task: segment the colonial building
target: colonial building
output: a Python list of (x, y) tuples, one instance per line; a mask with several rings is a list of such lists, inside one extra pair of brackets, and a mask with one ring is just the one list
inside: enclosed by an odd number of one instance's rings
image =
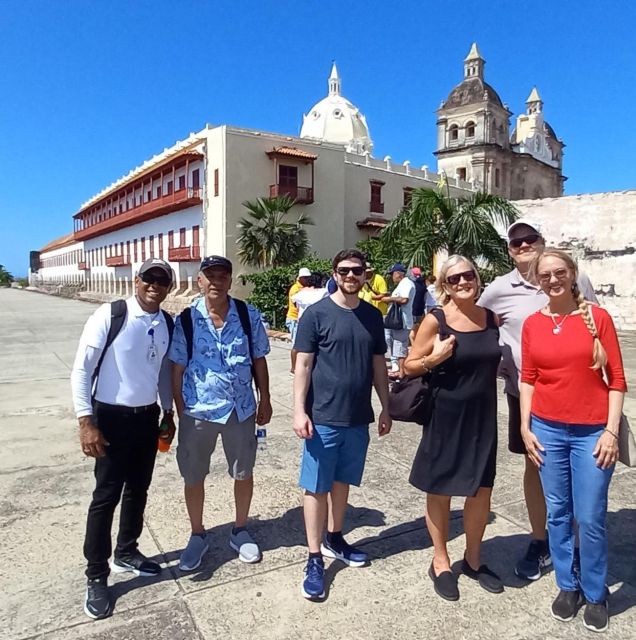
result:
[(485, 62), (475, 42), (464, 61), (464, 78), (441, 104), (437, 112), (437, 149), (438, 171), (465, 181), (473, 181), (479, 189), (512, 199), (555, 197), (562, 195), (565, 178), (562, 173), (563, 143), (543, 117), (543, 103), (536, 88), (533, 88), (526, 102), (526, 113), (518, 116), (513, 133), (509, 134), (509, 120), (512, 114), (493, 87), (486, 83), (484, 77)]
[[(170, 296), (186, 298), (196, 292), (195, 278), (202, 255), (221, 254), (233, 261), (237, 275), (253, 271), (242, 266), (237, 256), (238, 223), (246, 214), (244, 201), (289, 194), (296, 201), (291, 215), (308, 214), (315, 224), (307, 228), (312, 250), (325, 257), (376, 233), (408, 203), (414, 187), (435, 187), (442, 177), (425, 167), (415, 168), (408, 161), (397, 164), (388, 156), (381, 160), (371, 157), (372, 141), (365, 118), (357, 107), (341, 95), (341, 80), (334, 63), (328, 82), (328, 95), (309, 110), (304, 119), (300, 138), (224, 125), (204, 128), (141, 164), (85, 202), (73, 216), (73, 235), (43, 248), (31, 276), (32, 283), (41, 286), (66, 284), (84, 287), (93, 297), (130, 294), (135, 272), (146, 258), (156, 256), (167, 260), (176, 272), (177, 288)], [(452, 195), (472, 193), (473, 185), (456, 177), (447, 181)], [(55, 252), (65, 252), (63, 260)]]

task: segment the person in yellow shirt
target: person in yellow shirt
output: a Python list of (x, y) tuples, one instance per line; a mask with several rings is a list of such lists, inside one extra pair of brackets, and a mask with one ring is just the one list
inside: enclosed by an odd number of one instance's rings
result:
[(299, 270), (296, 281), (292, 284), (288, 292), (288, 305), (285, 323), (287, 329), (290, 335), (292, 344), (291, 356), (291, 366), (290, 373), (293, 374), (295, 370), (296, 357), (297, 353), (293, 347), (295, 340), (298, 323), (298, 310), (292, 299), (298, 292), (306, 286), (308, 281), (311, 276), (311, 271), (304, 267)]
[(388, 303), (382, 302), (382, 298), (388, 294), (388, 287), (386, 281), (381, 275), (376, 273), (372, 265), (367, 261), (365, 275), (365, 282), (359, 294), (360, 298), (371, 304), (375, 307), (385, 316), (388, 310)]

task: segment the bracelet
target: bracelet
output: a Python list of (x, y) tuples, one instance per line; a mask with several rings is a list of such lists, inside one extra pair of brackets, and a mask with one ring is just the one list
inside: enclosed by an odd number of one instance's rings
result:
[(607, 428), (606, 427), (603, 431), (610, 433), (617, 441), (619, 438), (619, 436)]
[(423, 374), (430, 373), (432, 369), (425, 364), (426, 355), (421, 360), (421, 364), (423, 368), (424, 369)]

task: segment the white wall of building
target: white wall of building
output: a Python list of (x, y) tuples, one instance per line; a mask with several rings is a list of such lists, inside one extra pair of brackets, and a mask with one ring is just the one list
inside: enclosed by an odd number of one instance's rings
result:
[[(84, 280), (84, 271), (78, 270), (78, 263), (83, 259), (83, 243), (79, 242), (41, 253), (40, 258), (41, 267), (37, 273), (32, 274), (32, 284), (50, 283), (67, 284), (81, 284)], [(58, 263), (56, 266), (47, 266), (53, 262)]]

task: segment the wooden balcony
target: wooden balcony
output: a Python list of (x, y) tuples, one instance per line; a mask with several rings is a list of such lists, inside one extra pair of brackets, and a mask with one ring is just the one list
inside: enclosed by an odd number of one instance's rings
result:
[(270, 198), (288, 196), (295, 200), (296, 204), (312, 204), (314, 201), (313, 187), (286, 186), (278, 184), (273, 184), (269, 186), (269, 194)]
[(106, 257), (105, 261), (106, 265), (110, 267), (129, 266), (131, 265), (131, 261), (129, 256), (119, 255), (121, 256), (114, 256)]
[(200, 246), (184, 246), (182, 247), (178, 247), (168, 248), (168, 261), (173, 262), (197, 262), (201, 260), (200, 253)]
[(87, 264), (87, 262), (83, 261), (79, 262), (78, 263), (78, 270), (88, 270), (89, 268)]
[[(169, 194), (158, 197), (131, 208), (127, 211), (120, 213), (74, 232), (74, 241), (81, 241), (123, 228), (202, 203), (202, 188), (184, 188)], [(76, 214), (76, 219), (81, 214)]]

